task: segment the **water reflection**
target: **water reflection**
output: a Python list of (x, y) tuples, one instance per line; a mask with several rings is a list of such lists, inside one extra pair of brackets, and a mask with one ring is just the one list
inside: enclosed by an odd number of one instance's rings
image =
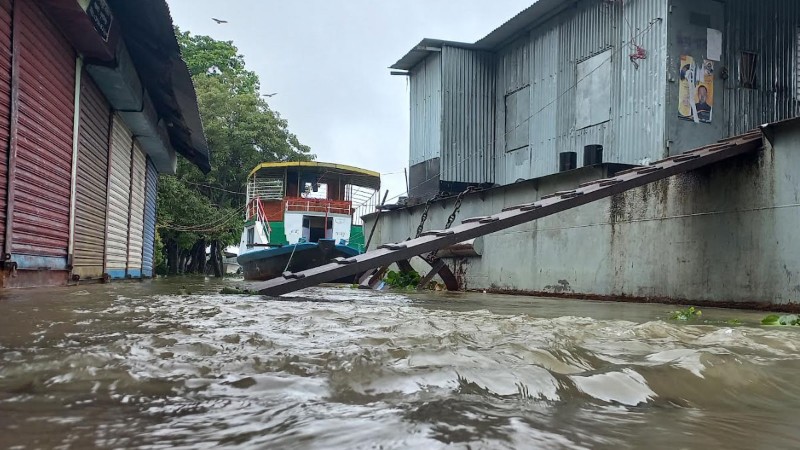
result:
[(793, 415), (800, 405), (800, 389), (794, 381), (800, 367), (798, 330), (758, 327), (759, 313), (704, 309), (703, 319), (717, 324), (736, 317), (746, 326), (684, 325), (665, 322), (671, 307), (466, 294), (390, 294), (330, 288), (309, 289), (296, 298), (278, 300), (255, 297), (218, 295), (220, 284), (203, 279), (136, 283), (4, 293), (0, 308), (0, 447), (41, 448), (145, 447), (336, 448), (675, 448), (722, 447), (730, 448), (793, 447), (800, 435)]

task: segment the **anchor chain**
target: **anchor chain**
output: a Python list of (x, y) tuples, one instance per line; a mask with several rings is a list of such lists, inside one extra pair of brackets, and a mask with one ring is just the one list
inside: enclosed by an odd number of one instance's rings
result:
[(475, 186), (470, 186), (458, 195), (455, 202), (454, 208), (452, 212), (449, 216), (444, 229), (449, 229), (454, 222), (457, 215), (460, 210), (462, 204), (463, 198), (466, 194), (479, 190)]
[(435, 196), (427, 201), (425, 207), (421, 216), (421, 220), (418, 226), (415, 238), (420, 237), (423, 231), (423, 228), (428, 216), (428, 214), (431, 204), (439, 199), (440, 199), (441, 193), (437, 193)]
[[(478, 191), (480, 189), (474, 186), (470, 186), (460, 193), (458, 195), (455, 202), (453, 211), (448, 217), (447, 221), (444, 228), (445, 230), (450, 228), (454, 222), (458, 213), (459, 213), (463, 200), (464, 196), (470, 193)], [(439, 249), (430, 252), (425, 259), (432, 261), (436, 260)]]

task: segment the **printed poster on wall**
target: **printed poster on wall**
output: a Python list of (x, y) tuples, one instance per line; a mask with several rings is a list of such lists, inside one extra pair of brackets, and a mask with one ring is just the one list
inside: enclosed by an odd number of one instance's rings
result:
[(713, 115), (714, 81), (714, 62), (706, 59), (702, 60), (702, 64), (697, 64), (692, 56), (682, 55), (680, 62), (680, 79), (678, 113), (679, 118), (697, 123), (711, 123)]

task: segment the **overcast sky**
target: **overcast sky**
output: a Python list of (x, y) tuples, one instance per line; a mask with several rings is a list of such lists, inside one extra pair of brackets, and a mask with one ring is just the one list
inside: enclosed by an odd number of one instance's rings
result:
[[(390, 76), (388, 68), (424, 37), (470, 42), (476, 41), (535, 1), (529, 0), (183, 0), (168, 0), (175, 23), (183, 30), (233, 42), (244, 56), (248, 67), (260, 76), (263, 94), (278, 93), (268, 101), (289, 123), (289, 129), (323, 161), (354, 165), (382, 173), (383, 189), (389, 189), (391, 198), (406, 191), (403, 170), (408, 164), (409, 107), (407, 78), (402, 76)], [(227, 24), (216, 24), (211, 17), (227, 20)]]

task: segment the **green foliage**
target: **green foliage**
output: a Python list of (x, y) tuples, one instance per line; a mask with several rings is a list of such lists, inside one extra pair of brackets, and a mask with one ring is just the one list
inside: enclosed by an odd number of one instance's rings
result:
[(184, 159), (179, 159), (176, 177), (162, 177), (160, 181), (158, 207), (158, 225), (160, 236), (164, 243), (176, 243), (179, 249), (188, 250), (200, 239), (219, 241), (223, 246), (238, 243), (243, 224), (247, 175), (258, 163), (275, 161), (310, 160), (314, 158), (308, 146), (302, 145), (296, 136), (288, 131), (288, 123), (261, 98), (258, 75), (246, 69), (244, 58), (230, 41), (218, 41), (206, 36), (198, 36), (175, 29), (183, 56), (192, 75), (198, 99), (200, 113), (211, 154), (211, 171), (206, 175)]
[(154, 270), (156, 274), (162, 275), (166, 275), (167, 273), (166, 259), (164, 255), (164, 245), (159, 232), (155, 233), (155, 251)]
[(421, 278), (419, 274), (415, 271), (403, 272), (389, 271), (385, 278), (386, 283), (391, 287), (397, 289), (415, 289), (419, 283)]
[(790, 315), (783, 315), (771, 314), (766, 317), (761, 321), (762, 325), (777, 326), (800, 326), (800, 316), (792, 314)]
[(697, 318), (702, 315), (702, 311), (692, 306), (685, 309), (671, 312), (669, 318), (670, 320), (689, 321)]

